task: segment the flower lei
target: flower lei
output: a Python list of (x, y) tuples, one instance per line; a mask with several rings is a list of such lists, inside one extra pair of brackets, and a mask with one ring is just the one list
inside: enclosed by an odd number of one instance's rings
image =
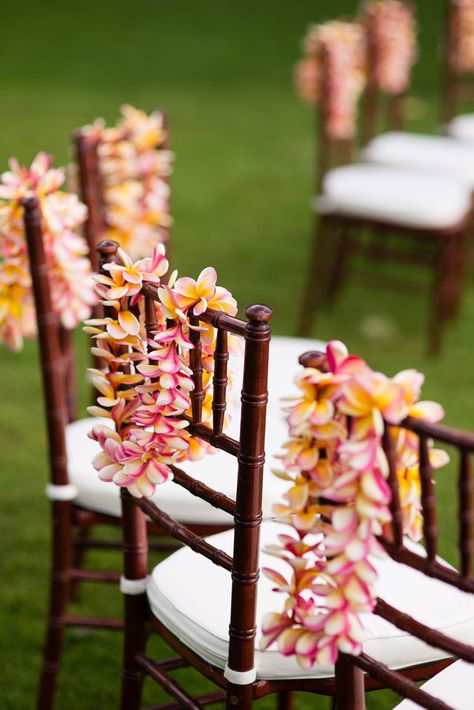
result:
[[(234, 315), (237, 311), (236, 302), (228, 290), (216, 285), (217, 274), (211, 266), (203, 270), (196, 281), (188, 277), (176, 278), (176, 272), (172, 273), (166, 286), (161, 279), (169, 268), (163, 245), (157, 245), (152, 256), (133, 263), (122, 249), (117, 250), (123, 263), (105, 264), (109, 276), (95, 275), (97, 294), (113, 316), (86, 321), (86, 330), (96, 342), (90, 351), (104, 361), (104, 370), (91, 369), (93, 382), (99, 393), (98, 406), (88, 407), (90, 415), (110, 418), (113, 428), (101, 424), (94, 426), (89, 436), (100, 444), (102, 450), (92, 461), (101, 479), (125, 487), (136, 497), (153, 495), (157, 484), (163, 483), (173, 476), (169, 465), (188, 460), (197, 460), (213, 450), (207, 443), (191, 435), (188, 430), (188, 420), (183, 415), (191, 415), (190, 393), (194, 386), (189, 365), (189, 353), (194, 346), (190, 339), (190, 329), (195, 328), (201, 332), (204, 399), (202, 421), (208, 422), (212, 415), (212, 377), (216, 330), (210, 325), (190, 326), (186, 314), (197, 315), (209, 308)], [(143, 287), (144, 283), (152, 283), (157, 289), (160, 303), (155, 303), (156, 331), (153, 337), (147, 337), (145, 326)], [(237, 343), (231, 339), (229, 346), (238, 352)]]
[(163, 113), (156, 111), (149, 115), (126, 104), (121, 109), (122, 117), (115, 128), (107, 128), (103, 120), (99, 118), (88, 130), (99, 138), (99, 163), (104, 185), (105, 216), (108, 227), (106, 237), (117, 241), (133, 260), (147, 255), (153, 246), (164, 241), (163, 230), (171, 226), (172, 222), (169, 212), (170, 189), (166, 179), (171, 173), (172, 152), (159, 147), (166, 137)]
[[(315, 103), (319, 101), (324, 90), (326, 130), (332, 138), (344, 140), (353, 137), (356, 127), (356, 108), (359, 97), (364, 87), (365, 42), (362, 28), (355, 23), (333, 21), (311, 26), (303, 42), (304, 58), (296, 65), (295, 81), (298, 93), (306, 102)], [(323, 50), (325, 52), (326, 64), (323, 88), (321, 63)]]
[[(325, 369), (305, 368), (295, 381), (302, 393), (295, 404), (287, 408), (290, 438), (281, 457), (284, 470), (274, 472), (290, 484), (284, 503), (273, 506), (277, 518), (293, 527), (293, 534), (279, 535), (279, 543), (266, 548), (266, 552), (287, 562), (292, 569), (290, 579), (272, 569), (264, 569), (265, 574), (277, 585), (274, 590), (287, 596), (282, 612), (268, 613), (262, 621), (263, 647), (267, 648), (277, 640), (280, 653), (289, 656), (294, 655), (301, 667), (309, 669), (316, 663), (334, 664), (340, 652), (359, 655), (362, 647), (363, 626), (359, 615), (374, 610), (377, 573), (370, 557), (385, 555), (377, 539), (391, 519), (389, 506), (388, 465), (382, 444), (384, 420), (395, 426), (392, 430), (405, 533), (415, 540), (421, 538), (421, 513), (417, 442), (415, 435), (397, 426), (407, 415), (436, 422), (444, 415), (442, 407), (434, 402), (418, 402), (424, 376), (415, 370), (404, 370), (391, 379), (370, 369), (360, 357), (349, 356), (343, 343), (333, 341), (327, 345)], [(430, 448), (430, 461), (435, 468), (444, 465), (448, 459), (446, 452)]]
[(41, 210), (45, 252), (52, 295), (52, 304), (64, 327), (71, 329), (90, 314), (90, 307), (95, 301), (85, 240), (75, 231), (86, 218), (86, 207), (72, 194), (59, 190), (65, 179), (64, 169), (53, 169), (48, 154), (38, 153), (30, 168), (22, 166), (13, 158), (9, 161), (10, 171), (3, 173), (0, 178), (0, 339), (10, 348), (17, 351), (22, 348), (24, 338), (33, 338), (36, 332), (36, 324), (26, 239), (24, 233), (22, 199), (27, 196), (35, 196), (39, 201)]
[(377, 87), (388, 94), (399, 94), (406, 90), (409, 83), (411, 69), (417, 58), (416, 33), (416, 22), (413, 9), (400, 0), (368, 0), (362, 4), (362, 14), (368, 37), (374, 52), (374, 80)]
[(457, 71), (461, 73), (468, 73), (474, 71), (474, 4), (473, 0), (452, 0), (450, 9), (451, 13), (451, 21), (450, 34), (448, 43), (449, 59), (451, 66)]

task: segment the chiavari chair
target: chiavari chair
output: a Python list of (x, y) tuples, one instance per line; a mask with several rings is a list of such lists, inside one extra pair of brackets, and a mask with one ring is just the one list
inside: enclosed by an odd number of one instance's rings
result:
[[(404, 130), (405, 118), (405, 110), (408, 88), (399, 91), (386, 89), (382, 90), (377, 80), (377, 68), (383, 59), (379, 55), (374, 37), (374, 28), (369, 20), (366, 24), (367, 48), (367, 83), (363, 105), (362, 122), (362, 134), (365, 146), (361, 153), (362, 160), (372, 163), (414, 169), (451, 177), (464, 181), (474, 191), (474, 147), (462, 145), (451, 136), (433, 135), (415, 133)], [(447, 82), (451, 98), (446, 99), (446, 104), (453, 104), (453, 97), (462, 93), (453, 70)], [(404, 30), (392, 25), (391, 29), (392, 35)], [(396, 36), (391, 39), (395, 44)], [(403, 41), (402, 35), (399, 42)]]
[[(460, 590), (470, 590), (474, 581), (467, 570), (472, 560), (472, 550), (465, 533), (473, 528), (471, 504), (464, 502), (461, 507), (463, 574), (459, 574), (437, 556), (432, 474), (425, 449), (428, 436), (471, 449), (474, 437), (442, 427), (433, 427), (420, 420), (407, 420), (402, 425), (419, 434), (426, 546), (405, 541), (401, 533), (401, 513), (397, 495), (397, 479), (392, 465), (390, 483), (394, 495), (392, 532), (381, 541), (389, 553), (387, 559), (373, 560), (379, 575), (379, 599), (374, 613), (362, 617), (367, 636), (361, 657), (342, 655), (335, 666), (315, 666), (310, 670), (299, 667), (293, 657), (283, 656), (277, 651), (258, 651), (261, 618), (275, 607), (274, 583), (259, 575), (259, 566), (270, 561), (276, 572), (286, 572), (285, 562), (268, 556), (264, 547), (288, 530), (288, 526), (261, 518), (261, 495), (270, 310), (258, 305), (247, 309), (247, 322), (208, 310), (198, 318), (221, 331), (243, 334), (246, 345), (240, 436), (235, 440), (200, 422), (199, 410), (194, 410), (189, 430), (227, 453), (229, 469), (237, 469), (237, 493), (235, 501), (206, 486), (189, 491), (212, 505), (218, 505), (234, 515), (236, 528), (202, 539), (164, 513), (157, 503), (122, 492), (124, 551), (125, 640), (121, 708), (131, 710), (141, 707), (142, 683), (148, 676), (175, 700), (155, 707), (199, 708), (224, 700), (227, 707), (251, 708), (254, 700), (277, 693), (280, 708), (293, 708), (297, 690), (334, 697), (338, 710), (364, 710), (365, 692), (393, 686), (392, 679), (397, 678), (396, 690), (417, 701), (426, 701), (426, 695), (414, 682), (428, 678), (452, 662), (453, 654), (474, 661), (474, 650), (465, 644), (474, 632), (474, 601)], [(147, 557), (146, 516), (166, 528), (185, 545), (149, 572)], [(191, 666), (218, 687), (195, 698), (168, 671)], [(157, 660), (147, 654), (147, 633), (149, 629), (162, 637), (179, 656)], [(324, 354), (310, 351), (299, 358), (302, 365), (324, 367)], [(470, 486), (464, 453), (460, 488), (466, 491)], [(178, 469), (171, 485), (187, 485)], [(390, 434), (385, 435), (384, 446), (391, 462)], [(424, 706), (440, 710), (448, 706), (431, 701)], [(199, 357), (193, 363), (194, 378), (199, 378)], [(153, 290), (148, 289), (148, 299), (154, 299)], [(431, 650), (425, 641), (437, 647)]]
[[(474, 596), (473, 554), (474, 546), (474, 509), (471, 458), (474, 448), (474, 434), (408, 416), (399, 426), (416, 438), (418, 444), (424, 545), (409, 543), (402, 535), (402, 511), (399, 494), (399, 483), (394, 465), (393, 427), (387, 423), (383, 444), (389, 464), (389, 482), (392, 498), (391, 504), (392, 518), (391, 528), (379, 540), (399, 570), (399, 576), (406, 575), (406, 587), (398, 605), (391, 601), (382, 575), (374, 614), (386, 621), (391, 631), (386, 646), (396, 646), (398, 633), (407, 634), (413, 646), (418, 648), (421, 662), (391, 666), (372, 653), (364, 652), (358, 657), (345, 655), (336, 669), (336, 683), (352, 685), (353, 693), (336, 706), (348, 710), (364, 708), (363, 690), (374, 686), (389, 688), (408, 699), (396, 707), (402, 710), (418, 707), (440, 709), (466, 710), (472, 706), (472, 682), (474, 678), (474, 633), (473, 624)], [(454, 451), (458, 463), (457, 498), (458, 563), (453, 567), (439, 556), (440, 531), (438, 525), (439, 508), (441, 503), (428, 453), (428, 443), (430, 439)], [(413, 682), (433, 677), (420, 688)]]
[[(337, 139), (330, 132), (325, 101), (328, 93), (324, 88), (328, 73), (323, 49), (321, 105), (318, 113), (319, 147), (317, 158), (317, 195), (314, 204), (317, 215), (311, 253), (309, 258), (298, 331), (299, 335), (309, 336), (313, 326), (317, 307), (327, 300), (334, 300), (347, 279), (349, 270), (358, 254), (368, 261), (386, 261), (404, 264), (415, 264), (431, 270), (433, 278), (428, 344), (429, 351), (434, 354), (440, 350), (444, 325), (457, 313), (463, 282), (471, 213), (471, 191), (465, 183), (456, 179), (400, 167), (370, 163), (351, 163), (355, 151), (354, 138)], [(419, 289), (419, 283), (396, 274), (383, 276), (383, 286), (412, 287)], [(370, 278), (376, 281), (376, 274), (371, 273)]]

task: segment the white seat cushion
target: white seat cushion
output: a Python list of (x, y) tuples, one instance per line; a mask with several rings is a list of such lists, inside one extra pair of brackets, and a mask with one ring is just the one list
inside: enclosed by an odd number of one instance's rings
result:
[[(422, 689), (437, 698), (445, 702), (455, 710), (471, 710), (474, 706), (473, 690), (474, 688), (474, 665), (463, 661), (457, 661), (439, 673), (427, 682), (422, 685)], [(413, 710), (423, 707), (418, 704), (410, 700), (405, 700), (393, 710)]]
[[(275, 464), (273, 457), (287, 439), (287, 427), (281, 410), (282, 404), (280, 398), (297, 392), (292, 381), (301, 368), (297, 362), (299, 355), (308, 350), (324, 350), (325, 344), (321, 341), (298, 338), (274, 337), (271, 342), (269, 373), (269, 398), (266, 443), (267, 459), (265, 475), (263, 507), (266, 516), (271, 515), (271, 507), (275, 499), (279, 498), (285, 486), (284, 482), (272, 475), (270, 470)], [(119, 489), (115, 484), (102, 482), (91, 464), (92, 458), (100, 450), (97, 443), (86, 436), (95, 423), (111, 424), (106, 420), (87, 418), (68, 425), (66, 433), (70, 481), (78, 488), (77, 503), (89, 509), (117, 516), (121, 515)], [(231, 524), (232, 520), (228, 514), (207, 504), (177, 485), (171, 482), (157, 487), (154, 500), (166, 512), (183, 522), (196, 523), (216, 523)], [(236, 473), (236, 461), (222, 451), (196, 462), (185, 462), (179, 466), (195, 478), (235, 499)], [(234, 438), (239, 437), (239, 402), (237, 401), (231, 424), (227, 433)], [(235, 398), (239, 399), (242, 380), (243, 358), (238, 358), (238, 371), (234, 384)]]
[(457, 116), (448, 123), (446, 127), (447, 133), (452, 137), (456, 139), (474, 143), (474, 114), (466, 114)]
[(463, 182), (403, 169), (367, 164), (356, 164), (337, 168), (328, 172), (323, 183), (323, 195), (316, 200), (316, 209), (323, 214), (332, 214), (385, 222), (399, 226), (424, 229), (444, 229), (458, 225), (468, 215), (471, 205), (470, 191)]
[[(167, 626), (174, 634), (208, 662), (222, 669), (227, 661), (231, 584), (231, 575), (188, 548), (182, 548), (155, 567), (148, 581), (147, 592), (153, 614)], [(373, 560), (380, 574), (378, 586), (378, 594), (389, 603), (413, 616), (423, 623), (433, 626), (460, 640), (472, 640), (474, 633), (474, 598), (392, 560)], [(392, 668), (406, 667), (446, 657), (445, 653), (431, 647), (401, 631), (380, 617), (367, 613), (363, 618), (366, 635), (363, 651)], [(277, 650), (257, 651), (255, 663), (258, 678), (331, 677), (334, 667), (316, 666), (309, 672), (301, 669), (293, 657), (283, 657)], [(262, 575), (259, 582), (257, 610), (257, 649), (261, 638), (260, 624), (265, 613), (282, 611), (286, 596), (271, 591), (275, 584)], [(266, 520), (262, 525), (261, 536), (262, 547), (275, 542), (278, 533), (290, 531), (287, 526)], [(233, 529), (208, 538), (215, 546), (232, 555), (233, 546)], [(261, 552), (260, 566), (270, 566), (288, 577), (290, 568), (283, 561)]]
[(428, 170), (429, 174), (439, 175), (445, 177), (457, 178), (467, 183), (471, 190), (474, 189), (474, 147), (463, 145), (459, 141), (447, 136), (434, 136), (401, 132), (387, 132), (375, 137), (362, 152), (362, 158), (368, 162), (406, 168)]

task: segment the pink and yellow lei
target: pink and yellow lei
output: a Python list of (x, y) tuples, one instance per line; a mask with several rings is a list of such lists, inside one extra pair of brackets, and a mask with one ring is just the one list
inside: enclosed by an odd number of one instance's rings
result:
[(371, 46), (373, 63), (372, 67), (374, 82), (377, 88), (386, 93), (396, 95), (405, 91), (409, 85), (411, 70), (417, 58), (416, 27), (416, 22), (413, 10), (410, 6), (400, 0), (368, 0), (362, 4), (362, 17), (367, 33), (368, 42)]
[(310, 27), (303, 43), (304, 58), (296, 65), (295, 80), (297, 89), (302, 98), (311, 103), (317, 103), (324, 94), (325, 125), (328, 135), (334, 139), (344, 140), (352, 138), (356, 129), (357, 103), (365, 84), (364, 68), (365, 62), (365, 41), (362, 27), (355, 23), (339, 21), (332, 21)]
[(2, 174), (0, 180), (0, 340), (13, 350), (21, 350), (24, 338), (34, 337), (36, 330), (36, 325), (27, 247), (24, 231), (22, 199), (28, 196), (35, 196), (39, 201), (41, 210), (45, 252), (47, 262), (53, 306), (65, 328), (72, 329), (90, 314), (91, 305), (95, 302), (86, 242), (76, 231), (86, 218), (86, 208), (75, 195), (59, 190), (65, 179), (64, 170), (51, 168), (51, 160), (46, 153), (38, 153), (30, 168), (19, 165), (16, 159), (10, 159), (10, 170)]
[[(419, 473), (416, 436), (397, 426), (407, 415), (435, 422), (443, 417), (443, 410), (437, 403), (418, 401), (424, 376), (414, 370), (406, 370), (391, 378), (374, 371), (359, 357), (350, 356), (342, 343), (333, 340), (327, 347), (325, 369), (305, 368), (295, 381), (302, 393), (294, 405), (286, 408), (290, 437), (281, 456), (284, 469), (276, 474), (288, 482), (289, 488), (283, 503), (274, 506), (275, 516), (292, 527), (292, 534), (280, 535), (278, 543), (267, 548), (268, 553), (286, 561), (292, 570), (287, 577), (271, 568), (262, 570), (276, 584), (275, 591), (286, 595), (283, 611), (267, 614), (262, 621), (263, 647), (267, 648), (276, 641), (283, 655), (294, 656), (302, 667), (310, 668), (315, 664), (334, 664), (340, 652), (360, 654), (364, 634), (360, 615), (372, 611), (375, 603), (377, 573), (371, 557), (385, 555), (377, 538), (391, 521), (388, 464), (382, 445), (385, 423), (390, 423), (396, 455), (396, 467), (403, 513), (404, 532), (417, 541), (422, 535)], [(430, 448), (430, 459), (433, 466), (445, 465), (447, 453)]]
[(450, 31), (450, 35), (448, 39), (448, 47), (449, 61), (453, 69), (460, 73), (469, 73), (474, 72), (474, 0), (452, 0), (450, 10), (451, 14)]
[(154, 245), (165, 241), (166, 232), (172, 222), (169, 212), (170, 189), (167, 180), (171, 172), (172, 153), (162, 147), (167, 137), (164, 115), (158, 111), (147, 114), (126, 104), (121, 109), (122, 116), (115, 128), (107, 128), (103, 120), (99, 119), (88, 130), (94, 132), (99, 140), (99, 152), (100, 168), (104, 184), (105, 216), (108, 227), (106, 237), (117, 241), (133, 260), (149, 254)]
[[(212, 266), (203, 270), (196, 281), (188, 277), (176, 278), (176, 272), (172, 273), (166, 285), (161, 279), (169, 268), (163, 245), (157, 245), (151, 257), (134, 262), (119, 248), (120, 262), (103, 266), (109, 275), (95, 275), (97, 293), (110, 314), (103, 318), (86, 321), (86, 330), (96, 341), (91, 353), (103, 360), (104, 368), (91, 370), (94, 384), (100, 394), (96, 406), (88, 408), (89, 414), (108, 418), (112, 426), (96, 425), (89, 435), (100, 444), (102, 450), (94, 459), (93, 464), (101, 479), (125, 487), (136, 497), (153, 495), (157, 485), (172, 477), (171, 465), (187, 460), (196, 460), (212, 450), (208, 444), (190, 434), (187, 427), (191, 404), (190, 394), (194, 387), (188, 356), (193, 347), (187, 315), (198, 315), (208, 308), (235, 315), (237, 309), (236, 302), (228, 290), (216, 285), (217, 275)], [(216, 339), (216, 329), (204, 324), (198, 327), (201, 335), (204, 396), (202, 420), (205, 424), (211, 419), (213, 357)], [(154, 303), (156, 326), (152, 337), (147, 337), (145, 329), (145, 301), (142, 291), (144, 283), (154, 284), (160, 301)]]

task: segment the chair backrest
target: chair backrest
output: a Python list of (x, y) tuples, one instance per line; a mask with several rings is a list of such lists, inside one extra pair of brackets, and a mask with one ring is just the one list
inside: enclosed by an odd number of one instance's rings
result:
[(446, 0), (445, 6), (446, 24), (447, 29), (444, 48), (445, 62), (443, 109), (443, 120), (448, 121), (459, 112), (462, 102), (474, 99), (474, 84), (473, 80), (474, 72), (474, 0)]
[[(124, 574), (127, 579), (134, 580), (142, 579), (147, 573), (146, 534), (145, 515), (168, 533), (232, 574), (232, 601), (230, 615), (229, 667), (236, 671), (247, 671), (253, 668), (255, 632), (256, 594), (259, 569), (259, 536), (262, 517), (262, 492), (267, 393), (267, 384), (271, 309), (262, 305), (253, 305), (246, 309), (247, 322), (223, 312), (207, 309), (198, 316), (192, 315), (186, 316), (190, 326), (211, 326), (217, 330), (214, 363), (212, 406), (212, 426), (205, 424), (202, 417), (203, 391), (203, 369), (200, 330), (190, 330), (190, 338), (194, 346), (190, 353), (190, 364), (194, 386), (191, 396), (192, 416), (188, 417), (190, 434), (225, 452), (234, 459), (237, 471), (237, 492), (235, 501), (189, 476), (176, 466), (171, 466), (174, 479), (165, 485), (180, 485), (196, 496), (232, 515), (235, 523), (234, 553), (232, 558), (162, 511), (149, 499), (133, 497), (126, 489), (122, 489), (122, 499), (125, 563)], [(228, 347), (227, 340), (229, 334), (243, 337), (245, 345), (241, 406), (240, 437), (237, 441), (222, 432), (226, 405)], [(150, 338), (156, 333), (154, 301), (158, 300), (156, 285), (147, 284), (143, 287), (147, 333)]]
[[(464, 592), (474, 593), (473, 557), (474, 545), (474, 485), (470, 461), (474, 448), (474, 434), (408, 416), (397, 428), (386, 423), (383, 445), (389, 464), (389, 484), (392, 496), (391, 504), (392, 520), (390, 531), (379, 540), (392, 559)], [(429, 447), (430, 439), (456, 450), (459, 459), (458, 472), (458, 506), (457, 510), (459, 562), (456, 568), (440, 562), (438, 556), (438, 535), (436, 490), (433, 467), (430, 462)], [(395, 466), (394, 439), (401, 434), (415, 437), (418, 447), (424, 546), (427, 555), (419, 554), (405, 544), (403, 534), (403, 514), (400, 501), (398, 476)], [(435, 647), (444, 651), (453, 658), (440, 662), (439, 669), (457, 658), (474, 663), (474, 645), (460, 642), (416, 620), (401, 610), (395, 608), (379, 597), (374, 612), (400, 629)], [(426, 708), (448, 708), (445, 703), (431, 696), (397, 671), (390, 670), (375, 659), (364, 654), (358, 657), (345, 657), (353, 664), (380, 683)]]
[(75, 377), (73, 332), (63, 326), (58, 315), (53, 308), (51, 289), (45, 252), (41, 210), (38, 200), (34, 197), (28, 197), (23, 200), (24, 224), (35, 305), (46, 416), (52, 484), (65, 485), (68, 481), (65, 438), (66, 423), (76, 420), (77, 408), (76, 386)]
[(405, 118), (404, 114), (406, 92), (410, 82), (411, 70), (416, 58), (416, 23), (412, 7), (402, 0), (369, 0), (362, 4), (362, 22), (365, 28), (367, 45), (367, 84), (364, 95), (362, 122), (362, 139), (365, 144), (374, 137), (379, 130), (402, 130)]
[[(100, 241), (108, 236), (107, 233), (110, 227), (107, 217), (107, 189), (105, 177), (101, 168), (100, 150), (101, 146), (101, 138), (100, 131), (93, 128), (78, 129), (74, 136), (74, 148), (79, 177), (80, 195), (81, 199), (88, 208), (88, 218), (85, 224), (84, 235), (88, 243), (91, 255), (91, 261), (94, 271), (98, 270), (97, 252), (96, 248)], [(169, 116), (167, 111), (160, 109), (154, 112), (161, 117), (163, 129), (163, 138), (156, 147), (156, 152), (169, 151), (170, 142), (169, 129)], [(160, 239), (166, 245), (168, 253), (171, 230), (169, 225), (160, 227)], [(163, 175), (160, 179), (169, 186), (169, 175)], [(169, 195), (166, 201), (165, 212), (170, 213)]]

